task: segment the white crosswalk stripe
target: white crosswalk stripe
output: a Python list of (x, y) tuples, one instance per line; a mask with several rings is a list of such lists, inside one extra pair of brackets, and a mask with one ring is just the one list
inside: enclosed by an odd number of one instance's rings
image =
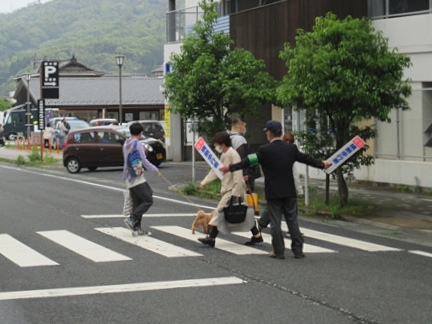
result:
[(159, 254), (169, 258), (174, 257), (189, 257), (202, 256), (202, 254), (197, 253), (177, 246), (148, 236), (141, 236), (135, 237), (131, 235), (131, 231), (125, 228), (119, 227), (113, 228), (95, 228), (95, 230), (109, 235), (134, 245), (138, 246), (142, 248)]
[(429, 253), (421, 251), (415, 250), (409, 250), (411, 251), (407, 251), (410, 253), (423, 256), (427, 257), (431, 257), (432, 259), (432, 253)]
[[(217, 242), (215, 248), (238, 255), (263, 254), (268, 254), (268, 252), (260, 250), (229, 241), (223, 239), (217, 238)], [(198, 243), (197, 239), (199, 236), (192, 234), (190, 229), (183, 228), (178, 226), (152, 226), (152, 228), (161, 231), (187, 239)]]
[[(303, 252), (308, 253), (337, 253), (337, 251), (320, 247), (318, 246), (308, 244), (304, 244), (303, 251)], [(234, 232), (233, 234), (243, 237), (248, 238), (252, 237), (250, 232)], [(271, 239), (272, 239), (271, 235), (265, 233), (261, 233), (262, 236), (264, 240), (264, 242), (271, 244)], [(291, 245), (291, 240), (287, 239), (284, 239), (285, 247), (290, 247)]]
[[(370, 252), (385, 251), (402, 251), (396, 248), (375, 244), (359, 240), (331, 234), (326, 233), (308, 229), (302, 227), (301, 231), (307, 237), (329, 242), (331, 243), (345, 246)], [(282, 224), (282, 229), (286, 231), (288, 230), (286, 224)]]
[(21, 267), (33, 267), (42, 266), (59, 265), (55, 262), (29, 247), (7, 234), (0, 234), (0, 253), (11, 261)]
[(56, 231), (42, 231), (37, 233), (54, 242), (78, 254), (95, 262), (105, 262), (120, 261), (133, 260), (128, 257), (106, 248), (65, 230), (58, 230)]

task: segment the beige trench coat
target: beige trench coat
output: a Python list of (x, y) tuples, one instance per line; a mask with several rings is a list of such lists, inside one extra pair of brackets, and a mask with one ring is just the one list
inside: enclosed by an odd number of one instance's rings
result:
[[(222, 197), (211, 220), (209, 224), (213, 226), (217, 226), (220, 217), (223, 217), (223, 213), (220, 213), (223, 209), (229, 202), (232, 196), (241, 197), (244, 202), (246, 198), (245, 193), (245, 186), (242, 169), (234, 172), (227, 172), (223, 177), (221, 183), (221, 192)], [(222, 164), (232, 164), (237, 163), (241, 161), (240, 156), (237, 151), (231, 147), (225, 152), (221, 154), (220, 160)], [(217, 179), (216, 173), (211, 169), (207, 176), (202, 180), (201, 185), (205, 185)]]

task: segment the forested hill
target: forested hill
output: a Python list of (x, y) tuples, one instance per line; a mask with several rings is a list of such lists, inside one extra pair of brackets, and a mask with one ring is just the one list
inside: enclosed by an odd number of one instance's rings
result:
[(163, 45), (165, 41), (165, 16), (168, 6), (168, 0), (53, 0), (43, 4), (37, 2), (22, 9), (6, 14), (0, 14), (0, 96), (5, 96), (10, 91), (16, 89), (12, 78), (18, 73), (30, 69), (30, 62), (34, 60), (42, 60), (45, 56), (49, 59), (70, 59), (74, 53), (78, 61), (102, 71), (117, 73), (119, 68), (116, 64), (115, 55), (120, 52), (125, 55), (125, 60), (122, 70), (126, 73), (145, 73), (151, 76), (151, 70), (163, 64)]

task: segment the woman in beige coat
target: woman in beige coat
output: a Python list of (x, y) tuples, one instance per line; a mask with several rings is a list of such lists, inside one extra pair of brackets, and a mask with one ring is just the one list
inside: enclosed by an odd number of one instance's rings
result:
[[(232, 196), (236, 197), (240, 197), (242, 201), (246, 201), (245, 190), (245, 182), (244, 182), (242, 170), (234, 172), (229, 172), (224, 175), (221, 182), (221, 192), (222, 197), (208, 225), (213, 225), (208, 237), (197, 239), (202, 243), (211, 247), (215, 247), (215, 239), (218, 233), (218, 225), (223, 225), (220, 223), (225, 222), (223, 210), (229, 203)], [(236, 150), (231, 147), (231, 140), (229, 134), (226, 132), (222, 132), (214, 135), (213, 142), (218, 153), (222, 153), (220, 159), (222, 164), (231, 164), (241, 162), (240, 156)], [(217, 179), (218, 178), (216, 174), (212, 169), (202, 181), (200, 185), (200, 189), (204, 189), (205, 185)], [(253, 215), (252, 218), (248, 218), (243, 224), (248, 232), (254, 224)], [(241, 230), (237, 225), (235, 229), (237, 231)], [(250, 220), (252, 220), (252, 225), (250, 224)], [(226, 228), (225, 223), (223, 228)]]

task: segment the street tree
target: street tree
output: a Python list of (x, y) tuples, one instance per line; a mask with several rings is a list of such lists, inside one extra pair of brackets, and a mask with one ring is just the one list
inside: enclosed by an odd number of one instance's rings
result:
[[(0, 96), (0, 111), (4, 111), (12, 107), (13, 105), (14, 104), (10, 101), (4, 98), (1, 98)], [(3, 121), (0, 121), (0, 125), (1, 123)]]
[(231, 49), (233, 42), (225, 32), (217, 32), (213, 29), (218, 16), (215, 8), (216, 4), (205, 0), (198, 4), (203, 11), (202, 20), (198, 21), (193, 28), (193, 32), (183, 40), (183, 45), (179, 54), (173, 53), (170, 58), (170, 62), (173, 72), (165, 75), (164, 94), (169, 101), (169, 110), (174, 113), (179, 113), (183, 118), (199, 121), (198, 131), (209, 139), (216, 133), (229, 128), (232, 115), (256, 115), (260, 106), (274, 101), (276, 85), (274, 80), (265, 70), (264, 62), (255, 58), (251, 52), (240, 48)]
[[(376, 131), (372, 126), (360, 127), (358, 122), (373, 119), (390, 123), (389, 112), (396, 108), (404, 110), (410, 109), (406, 99), (412, 93), (408, 78), (403, 81), (403, 71), (410, 66), (410, 60), (407, 56), (398, 54), (396, 49), (389, 51), (388, 41), (380, 32), (376, 32), (367, 18), (355, 19), (349, 16), (342, 20), (338, 19), (334, 14), (329, 13), (324, 17), (318, 17), (312, 32), (298, 31), (295, 48), (286, 43), (284, 49), (279, 56), (286, 61), (287, 73), (277, 91), (278, 99), (289, 107), (305, 111), (306, 115), (316, 119), (322, 124), (328, 125), (327, 133), (331, 135), (332, 140), (325, 145), (334, 149), (326, 154), (334, 153), (357, 134), (366, 140), (376, 136)], [(366, 146), (341, 167), (336, 170), (340, 206), (345, 205), (348, 201), (348, 189), (343, 175), (362, 165), (371, 165), (374, 157), (366, 155)], [(319, 131), (307, 140), (317, 142), (316, 137), (321, 135)]]

